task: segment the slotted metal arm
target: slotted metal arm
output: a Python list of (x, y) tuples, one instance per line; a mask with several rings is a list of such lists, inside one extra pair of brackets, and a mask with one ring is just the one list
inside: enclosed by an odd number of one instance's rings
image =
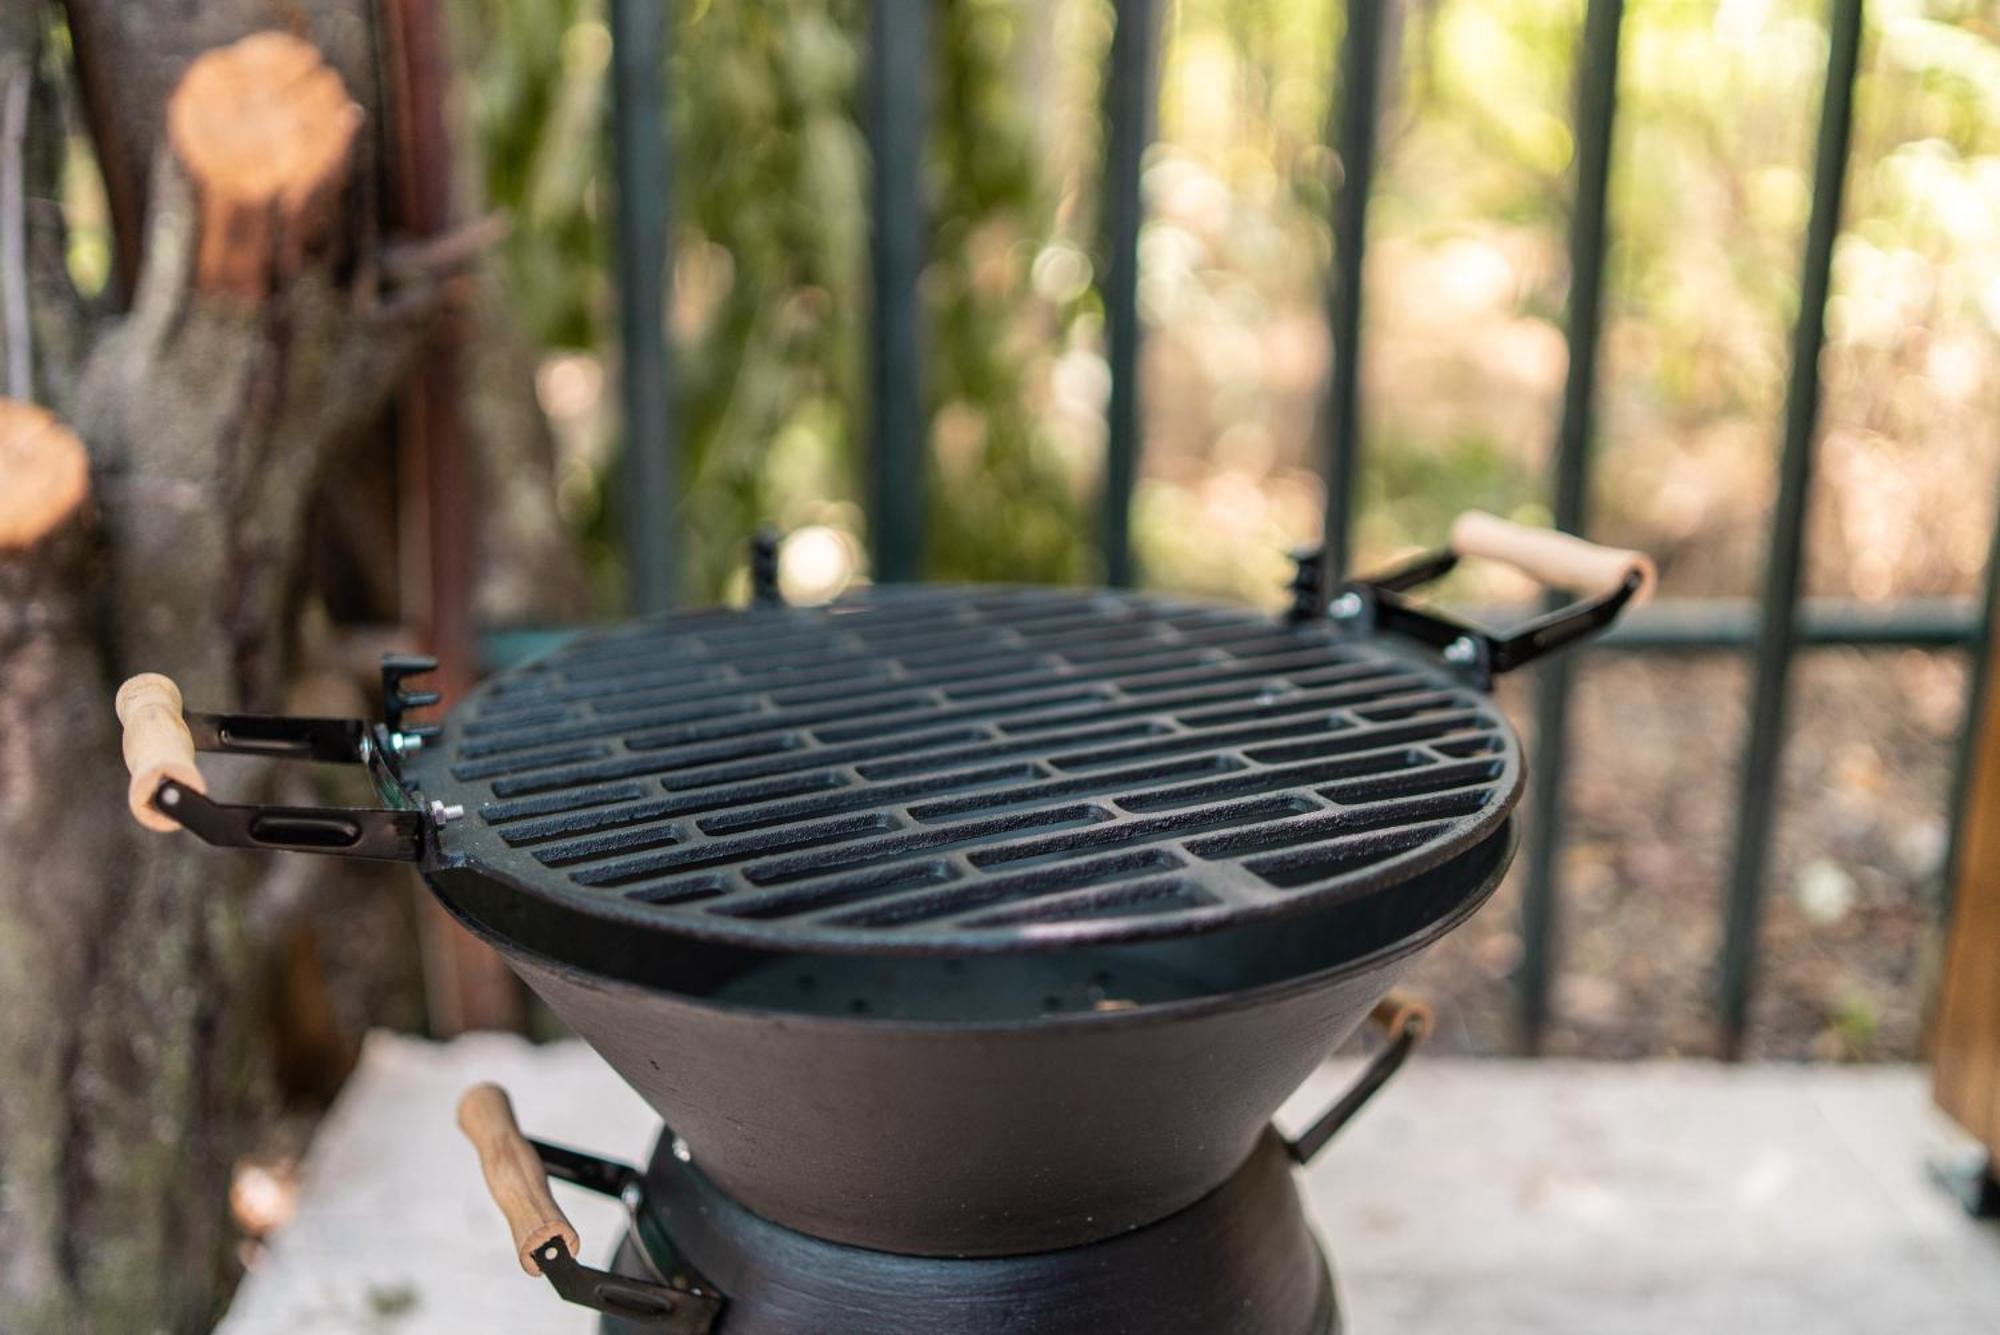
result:
[[(124, 728), (123, 750), (131, 777), (127, 799), (135, 819), (149, 828), (168, 832), (181, 827), (212, 845), (329, 854), (375, 860), (421, 861), (427, 824), (448, 822), (458, 811), (433, 802), (428, 813), (415, 809), (390, 760), (423, 744), (417, 730), (375, 727), (360, 719), (185, 711), (179, 687), (160, 674), (140, 674), (122, 685), (115, 705)], [(201, 752), (365, 765), (386, 808), (331, 808), (221, 803), (208, 796), (206, 779), (194, 761)], [(391, 659), (384, 663), (385, 698), (400, 709), (428, 703), (425, 695), (400, 692), (401, 678), (418, 673), (429, 660)]]
[(361, 719), (213, 713), (185, 710), (183, 716), (196, 751), (243, 754), (334, 763), (361, 763), (367, 759), (368, 725)]
[(339, 855), (370, 860), (420, 861), (426, 820), (417, 810), (298, 807), (272, 805), (219, 803), (175, 779), (163, 779), (151, 802), (154, 808), (210, 845)]
[[(1581, 599), (1507, 632), (1494, 632), (1420, 606), (1392, 588), (1373, 581), (1351, 587), (1376, 631), (1403, 636), (1439, 649), (1454, 666), (1483, 669), (1486, 674), (1497, 675), (1525, 665), (1587, 637), (1610, 625), (1643, 588), (1643, 578), (1634, 572), (1609, 592)], [(1447, 570), (1457, 560), (1448, 554)]]

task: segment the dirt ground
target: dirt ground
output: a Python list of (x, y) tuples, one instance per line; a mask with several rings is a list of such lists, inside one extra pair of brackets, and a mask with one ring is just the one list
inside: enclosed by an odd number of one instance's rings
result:
[[(1965, 686), (1964, 656), (1950, 652), (1821, 650), (1796, 660), (1780, 810), (1768, 880), (1748, 1056), (1763, 1059), (1880, 1060), (1919, 1056), (1939, 945), (1948, 797)], [(1547, 1052), (1608, 1058), (1715, 1053), (1717, 971), (1746, 723), (1747, 656), (1728, 654), (1641, 656), (1602, 653), (1588, 659), (1577, 674), (1560, 897), (1560, 933)], [(1438, 1049), (1482, 1053), (1514, 1051), (1521, 873), (1518, 864), (1493, 902), (1417, 967), (1409, 982), (1439, 1009)], [(1503, 683), (1502, 700), (1526, 733), (1530, 707), (1525, 683)], [(1530, 766), (1541, 760), (1526, 736)]]

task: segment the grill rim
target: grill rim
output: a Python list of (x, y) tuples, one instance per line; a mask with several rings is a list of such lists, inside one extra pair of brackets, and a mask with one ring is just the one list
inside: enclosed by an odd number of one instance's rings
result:
[[(1344, 905), (1383, 892), (1475, 850), (1511, 817), (1525, 788), (1525, 770), (1518, 735), (1487, 694), (1414, 648), (1374, 635), (1343, 641), (1424, 680), (1405, 694), (1453, 693), (1479, 715), (1478, 727), (1500, 740), (1497, 748), (1476, 758), (1494, 763), (1497, 773), (1479, 789), (1487, 797), (1471, 812), (1405, 819), (1390, 829), (1435, 828), (1414, 846), (1379, 858), (1364, 868), (1282, 888), (1248, 870), (1251, 859), (1328, 847), (1325, 841), (1250, 850), (1219, 861), (1196, 856), (1174, 835), (1132, 846), (1079, 852), (1068, 861), (1079, 862), (1159, 848), (1183, 857), (1184, 865), (1102, 883), (1052, 890), (1047, 897), (1097, 888), (1108, 895), (1146, 881), (1181, 880), (1201, 888), (1240, 878), (1259, 884), (1259, 894), (1135, 915), (1117, 914), (982, 926), (965, 925), (964, 920), (1032, 902), (1033, 898), (977, 905), (946, 915), (960, 920), (948, 926), (844, 927), (826, 917), (890, 901), (878, 900), (804, 911), (804, 917), (761, 919), (705, 910), (673, 911), (723, 896), (695, 893), (660, 904), (635, 897), (642, 885), (593, 887), (571, 880), (574, 865), (538, 866), (545, 878), (516, 874), (507, 861), (535, 864), (535, 851), (552, 840), (511, 845), (499, 827), (469, 820), (443, 832), (431, 858), (434, 868), (480, 876), (589, 930), (599, 929), (769, 953), (894, 957), (976, 956), (1020, 952), (1055, 952), (1082, 946), (1206, 936)], [(481, 704), (504, 700), (526, 676), (594, 638), (638, 638), (650, 628), (677, 622), (691, 634), (707, 633), (763, 609), (703, 608), (594, 628), (486, 682), (447, 715), (444, 734), (406, 773), (425, 797), (465, 802), (469, 813), (488, 803), (529, 803), (592, 789), (645, 783), (645, 776), (584, 781), (562, 788), (498, 797), (479, 779), (459, 779), (453, 768), (484, 758), (459, 756), (458, 744), (490, 735), (476, 726), (515, 712), (504, 704), (500, 715), (473, 711)], [(1236, 604), (1099, 589), (996, 585), (871, 587), (832, 608), (940, 604), (1034, 593), (1074, 600), (1079, 611), (1097, 598), (1142, 604), (1152, 616), (1215, 615), (1241, 617), (1246, 628), (1262, 617), (1275, 637), (1293, 629), (1277, 618)], [(1282, 798), (1289, 788), (1164, 811), (1115, 814), (1104, 826), (1196, 813), (1212, 806)], [(850, 875), (916, 864), (925, 856), (919, 849), (845, 870)], [(691, 884), (712, 870), (725, 875), (769, 854), (755, 854), (711, 868), (688, 867), (674, 878)], [(844, 812), (835, 821), (902, 810), (906, 804), (885, 801)], [(1257, 821), (1190, 832), (1184, 840), (1219, 837), (1253, 828)], [(684, 824), (761, 804), (753, 800), (672, 819)], [(764, 898), (786, 889), (783, 883), (725, 892), (732, 899)], [(1109, 795), (1052, 800), (1037, 810), (1094, 802), (1115, 813)], [(1007, 763), (990, 757), (939, 771), (943, 773)], [(616, 679), (609, 662), (600, 662), (594, 683)], [(1015, 870), (1000, 861), (981, 875), (1004, 876)], [(936, 652), (930, 634), (907, 637), (926, 642), (916, 653)], [(682, 675), (703, 680), (699, 665), (682, 665)], [(980, 881), (945, 881), (929, 888), (979, 885)], [(1375, 726), (1397, 730), (1406, 721), (1390, 717)], [(881, 661), (897, 656), (894, 645), (874, 652)], [(1379, 801), (1409, 804), (1422, 798), (1401, 795)], [(1353, 810), (1335, 805), (1312, 815)], [(1145, 738), (1106, 741), (1112, 748)], [(1384, 833), (1362, 826), (1355, 837)], [(951, 823), (907, 828), (947, 829)], [(1454, 766), (1472, 760), (1446, 756)]]
[[(1308, 967), (1276, 971), (1253, 982), (1111, 1010), (1062, 1010), (1002, 1018), (917, 1018), (879, 1014), (832, 1013), (752, 1003), (717, 993), (716, 984), (747, 964), (856, 955), (836, 950), (778, 952), (729, 946), (740, 957), (705, 979), (664, 982), (623, 969), (579, 962), (537, 940), (504, 932), (459, 896), (440, 892), (440, 899), (453, 920), (503, 957), (524, 959), (573, 981), (634, 995), (664, 991), (710, 1010), (748, 1018), (776, 1019), (800, 1028), (865, 1029), (933, 1039), (1017, 1035), (1046, 1030), (1169, 1023), (1296, 996), (1338, 979), (1417, 957), (1454, 933), (1492, 902), (1511, 870), (1522, 832), (1512, 817), (1462, 855), (1468, 870), (1446, 908), (1361, 951), (1328, 953)], [(905, 953), (894, 958), (967, 958), (969, 962), (1003, 958), (1007, 952), (947, 952), (940, 956)], [(1143, 946), (1172, 937), (1093, 942), (1108, 947)], [(676, 945), (699, 948), (703, 943), (675, 934)]]

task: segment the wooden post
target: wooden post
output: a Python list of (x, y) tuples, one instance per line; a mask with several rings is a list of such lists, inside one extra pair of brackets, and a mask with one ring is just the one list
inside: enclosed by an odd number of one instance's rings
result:
[(1967, 721), (1974, 733), (1959, 825), (1962, 842), (1951, 892), (1953, 912), (1947, 935), (1943, 981), (1932, 1033), (1934, 1098), (1937, 1104), (2000, 1160), (2000, 678), (1994, 673), (1995, 640), (1989, 637), (1982, 668), (1986, 683), (1977, 715)]
[[(400, 394), (397, 413), (406, 505), (421, 537), (406, 554), (414, 605), (421, 608), (429, 650), (440, 662), (433, 683), (449, 709), (480, 676), (472, 614), (476, 555), (475, 517), (481, 509), (462, 413), (466, 318), (447, 310), (429, 332), (424, 361)], [(443, 17), (437, 0), (388, 0), (384, 7), (388, 107), (393, 121), (389, 153), (394, 211), (404, 230), (420, 240), (448, 235), (454, 222), (451, 152), (443, 99), (451, 78), (443, 45)], [(440, 1037), (474, 1029), (521, 1029), (525, 1020), (522, 989), (497, 955), (465, 930), (426, 891), (416, 889), (430, 1027)]]

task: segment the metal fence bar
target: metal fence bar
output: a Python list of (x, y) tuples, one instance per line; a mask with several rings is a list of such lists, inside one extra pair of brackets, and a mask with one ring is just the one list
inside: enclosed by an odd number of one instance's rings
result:
[[(1969, 598), (1910, 599), (1880, 604), (1830, 598), (1802, 600), (1794, 624), (1797, 647), (1959, 649), (1975, 643), (1979, 630), (1979, 610)], [(1757, 646), (1760, 609), (1755, 600), (1730, 598), (1670, 599), (1634, 610), (1588, 649), (1603, 650), (1678, 652), (1735, 651)]]
[(1154, 71), (1160, 9), (1157, 0), (1116, 0), (1114, 29), (1104, 87), (1105, 125), (1103, 204), (1105, 265), (1100, 295), (1104, 305), (1106, 349), (1110, 375), (1100, 542), (1106, 582), (1113, 587), (1129, 587), (1134, 577), (1130, 535), (1130, 512), (1141, 442), (1139, 357), (1142, 334), (1138, 310), (1138, 244), (1143, 221), (1142, 172), (1144, 150), (1151, 139), (1154, 113)]
[[(1585, 17), (1576, 91), (1576, 194), (1570, 230), (1570, 290), (1566, 340), (1569, 358), (1554, 462), (1554, 525), (1562, 531), (1581, 534), (1587, 525), (1590, 451), (1602, 309), (1602, 280), (1607, 242), (1607, 209), (1623, 0), (1590, 0)], [(1540, 1050), (1547, 1021), (1549, 985), (1559, 947), (1559, 867), (1573, 658), (1559, 654), (1538, 668), (1535, 704), (1536, 765), (1533, 773), (1520, 920), (1523, 950), (1518, 986), (1518, 1026), (1521, 1045), (1531, 1053)], [(1566, 596), (1551, 590), (1548, 605), (1552, 611)]]
[(871, 151), (869, 210), (872, 306), (868, 363), (870, 464), (868, 517), (875, 579), (889, 583), (919, 578), (922, 562), (926, 419), (920, 286), (928, 221), (922, 186), (928, 115), (927, 92), (930, 63), (930, 6), (927, 0), (871, 0), (865, 124)]
[(1723, 1054), (1732, 1060), (1741, 1055), (1757, 965), (1757, 946), (1784, 729), (1788, 672), (1798, 636), (1795, 621), (1819, 403), (1819, 366), (1834, 244), (1838, 234), (1863, 21), (1863, 0), (1831, 0), (1829, 53), (1814, 171), (1813, 201), (1804, 250), (1799, 309), (1794, 329), (1777, 502), (1768, 558), (1751, 705), (1751, 724), (1742, 773), (1738, 838), (1729, 891), (1720, 980), (1720, 1041)]
[(611, 77), (613, 162), (615, 178), (614, 248), (621, 353), (620, 392), (625, 429), (619, 518), (627, 561), (629, 602), (636, 613), (658, 612), (672, 605), (678, 572), (675, 515), (679, 486), (666, 320), (670, 281), (670, 147), (664, 121), (668, 7), (662, 0), (612, 0), (609, 13), (613, 42)]
[[(1898, 648), (1961, 650), (1977, 643), (1981, 616), (1974, 600), (1966, 599), (1917, 599), (1874, 605), (1839, 599), (1802, 599), (1797, 620), (1796, 645), (1801, 649), (1846, 648), (1874, 650)], [(1571, 652), (1682, 653), (1738, 653), (1757, 645), (1758, 606), (1752, 599), (1670, 599), (1630, 611), (1603, 636)], [(487, 672), (500, 670), (556, 648), (580, 627), (488, 630), (479, 637), (481, 664)], [(1535, 613), (1534, 607), (1474, 608), (1467, 614), (1482, 625), (1502, 626), (1519, 623)]]
[(1326, 489), (1320, 581), (1321, 597), (1328, 597), (1346, 575), (1352, 551), (1353, 493), (1360, 442), (1360, 370), (1366, 223), (1375, 166), (1384, 30), (1384, 0), (1348, 0), (1341, 49), (1342, 84), (1336, 133), (1338, 175), (1333, 225), (1334, 261), (1327, 301), (1332, 360), (1326, 415)]

